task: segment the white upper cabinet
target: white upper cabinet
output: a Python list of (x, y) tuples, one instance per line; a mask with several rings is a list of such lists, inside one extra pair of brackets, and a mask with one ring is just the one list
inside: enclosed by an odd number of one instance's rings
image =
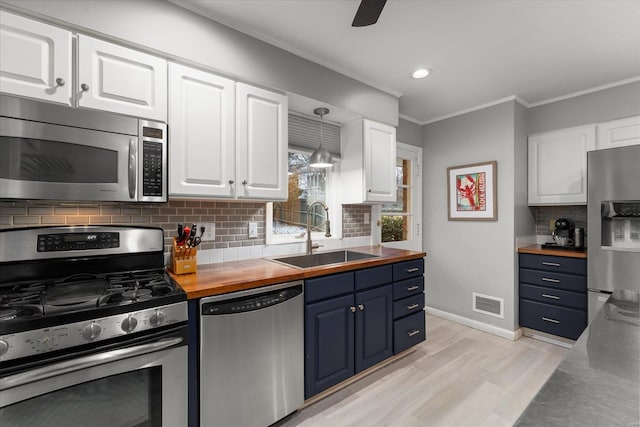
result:
[(236, 116), (237, 172), (237, 197), (245, 199), (286, 200), (288, 196), (287, 161), (288, 139), (288, 96), (276, 93), (241, 83), (236, 83), (236, 98), (237, 112)]
[(111, 43), (83, 35), (78, 35), (78, 106), (151, 119), (166, 122), (167, 118), (167, 63), (164, 59)]
[(640, 144), (640, 115), (628, 118), (601, 123), (597, 125), (597, 136), (596, 149), (604, 149), (632, 145), (636, 145)]
[(169, 195), (184, 197), (210, 197), (233, 198), (235, 185), (235, 83), (231, 80), (178, 64), (169, 63), (169, 156), (170, 160), (169, 187)]
[(528, 143), (528, 205), (585, 205), (587, 201), (587, 151), (595, 149), (596, 125), (590, 125), (529, 136)]
[(37, 99), (72, 106), (72, 33), (62, 29), (0, 10), (0, 92), (8, 94)]
[(357, 203), (379, 203), (396, 202), (396, 179), (395, 174), (396, 152), (396, 128), (366, 119), (360, 119), (343, 124), (343, 132), (341, 170), (341, 180), (346, 185), (341, 186), (342, 204)]

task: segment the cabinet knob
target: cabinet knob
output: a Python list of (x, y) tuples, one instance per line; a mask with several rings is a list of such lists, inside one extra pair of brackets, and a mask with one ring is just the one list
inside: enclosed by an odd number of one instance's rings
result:
[(56, 78), (56, 85), (61, 87), (65, 85), (65, 83), (66, 83), (64, 79), (60, 78)]
[(361, 311), (365, 310), (364, 309), (364, 305), (362, 304), (358, 304), (358, 309)]
[(352, 313), (355, 313), (356, 311), (356, 307), (352, 306), (351, 305), (350, 309)]
[(81, 86), (80, 85), (82, 91), (85, 92), (89, 90), (90, 88), (88, 84), (84, 83), (82, 83)]
[(368, 189), (367, 192), (371, 193), (372, 191), (372, 189)]
[(244, 185), (246, 185), (248, 183), (247, 180), (243, 180), (242, 183)]
[(231, 185), (235, 184), (234, 183), (234, 180), (230, 180), (227, 182)]

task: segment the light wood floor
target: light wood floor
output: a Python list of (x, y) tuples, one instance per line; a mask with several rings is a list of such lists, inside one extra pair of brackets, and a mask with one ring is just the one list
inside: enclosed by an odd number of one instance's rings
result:
[(525, 337), (511, 341), (433, 316), (427, 315), (427, 341), (417, 346), (415, 352), (350, 385), (346, 388), (296, 413), (279, 423), (277, 427), (311, 426), (511, 426), (558, 365), (568, 350), (562, 347)]

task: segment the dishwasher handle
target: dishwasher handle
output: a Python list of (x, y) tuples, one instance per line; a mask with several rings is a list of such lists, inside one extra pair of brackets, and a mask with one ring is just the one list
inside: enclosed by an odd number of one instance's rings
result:
[(295, 282), (250, 290), (213, 297), (205, 298), (200, 302), (201, 316), (222, 315), (234, 315), (247, 312), (265, 309), (286, 302), (303, 294), (303, 286), (302, 281)]

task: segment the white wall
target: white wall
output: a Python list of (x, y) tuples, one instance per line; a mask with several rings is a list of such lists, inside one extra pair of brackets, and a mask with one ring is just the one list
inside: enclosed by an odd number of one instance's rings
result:
[[(427, 306), (513, 332), (517, 323), (516, 310), (516, 268), (515, 259), (516, 205), (521, 210), (522, 200), (521, 187), (517, 190), (519, 194), (516, 201), (516, 184), (522, 186), (521, 169), (526, 170), (526, 156), (524, 132), (524, 110), (513, 101), (423, 126), (424, 155), (423, 160), (423, 220), (424, 224), (423, 247), (427, 253), (425, 282)], [(447, 167), (488, 161), (497, 160), (497, 183), (498, 221), (448, 221), (447, 206)], [(504, 320), (472, 311), (472, 292), (504, 298)], [(517, 224), (518, 231), (527, 229), (521, 224)], [(518, 148), (516, 157), (516, 140)]]
[(239, 32), (163, 0), (1, 0), (0, 5), (90, 34), (137, 47), (209, 69), (243, 81), (298, 94), (357, 113), (374, 120), (394, 126), (398, 125), (398, 98)]

